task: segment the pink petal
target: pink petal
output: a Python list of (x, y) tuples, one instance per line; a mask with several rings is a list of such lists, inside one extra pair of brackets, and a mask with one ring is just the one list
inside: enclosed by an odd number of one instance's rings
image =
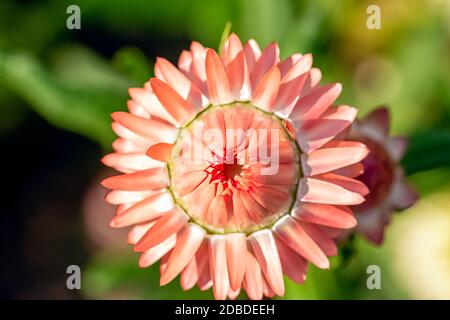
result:
[(158, 167), (162, 167), (165, 165), (161, 162), (157, 161), (150, 158), (144, 154), (140, 153), (110, 153), (101, 159), (102, 163), (110, 167), (117, 169), (124, 169), (131, 172), (138, 171), (146, 170), (152, 168)]
[(362, 182), (358, 180), (343, 176), (333, 173), (327, 173), (315, 176), (315, 178), (331, 183), (338, 185), (352, 192), (358, 193), (363, 196), (366, 196), (369, 192), (369, 190), (366, 185)]
[(272, 288), (271, 287), (267, 280), (263, 276), (263, 295), (266, 297), (270, 299), (276, 296), (276, 294)]
[(145, 152), (145, 148), (143, 148), (139, 146), (132, 142), (132, 141), (121, 138), (117, 138), (112, 144), (114, 151), (121, 153), (122, 153)]
[(189, 223), (186, 226), (178, 238), (177, 237), (177, 242), (175, 247), (172, 251), (163, 274), (161, 275), (160, 282), (161, 286), (166, 284), (173, 280), (184, 268), (194, 256), (201, 244), (204, 238), (206, 233), (204, 229), (194, 224)]
[(100, 183), (107, 188), (112, 189), (117, 189), (134, 191), (155, 190), (165, 188), (169, 183), (167, 172), (166, 168), (152, 168), (150, 169), (133, 173), (113, 176), (105, 179)]
[(138, 150), (146, 150), (148, 147), (152, 142), (152, 140), (137, 134), (129, 129), (120, 124), (116, 122), (112, 122), (111, 126), (113, 130), (119, 137), (129, 141), (134, 145), (138, 147)]
[(155, 66), (155, 74), (157, 74), (158, 78), (164, 81), (168, 84), (185, 100), (196, 109), (200, 109), (202, 106), (207, 104), (206, 96), (205, 98), (200, 91), (186, 76), (167, 60), (163, 58), (158, 57)]
[(370, 241), (377, 245), (381, 245), (383, 243), (385, 234), (384, 231), (386, 226), (389, 221), (388, 217), (391, 213), (391, 208), (384, 208), (378, 206), (365, 211), (360, 214), (357, 214), (358, 222), (357, 230), (362, 234)]
[(147, 110), (134, 100), (131, 99), (127, 101), (127, 107), (131, 114), (144, 118), (148, 119), (150, 118), (150, 114)]
[(128, 234), (127, 239), (128, 244), (136, 244), (149, 229), (153, 226), (156, 221), (149, 221), (151, 222), (147, 222), (135, 225), (136, 226), (132, 227)]
[(199, 273), (197, 261), (196, 256), (194, 256), (189, 262), (186, 266), (181, 273), (180, 280), (180, 284), (183, 290), (189, 290), (194, 287), (197, 282), (199, 277)]
[(263, 221), (265, 216), (268, 214), (267, 210), (263, 207), (246, 191), (241, 191), (236, 194), (240, 197), (242, 203), (246, 209), (246, 213), (251, 220), (251, 221), (258, 222)]
[(295, 218), (312, 223), (336, 228), (345, 229), (349, 229), (355, 227), (357, 223), (355, 218), (349, 208), (345, 206), (339, 206), (322, 204), (308, 203), (300, 203), (300, 204), (294, 208), (292, 214)]
[(291, 67), (287, 73), (283, 76), (282, 81), (284, 83), (288, 82), (297, 78), (301, 75), (303, 75), (309, 71), (311, 69), (312, 65), (312, 55), (310, 54), (305, 54)]
[(284, 284), (281, 264), (275, 242), (271, 230), (263, 230), (252, 233), (249, 237), (255, 255), (268, 282), (275, 293), (280, 296), (284, 295)]
[(201, 291), (205, 291), (212, 287), (213, 283), (211, 278), (209, 258), (209, 240), (205, 239), (203, 243), (199, 249), (196, 255), (198, 274), (198, 279), (197, 284)]
[(160, 273), (161, 275), (164, 271), (167, 265), (167, 262), (170, 255), (170, 251), (167, 253), (162, 257), (161, 256), (160, 263)]
[(289, 201), (290, 196), (289, 191), (285, 190), (279, 190), (281, 189), (275, 186), (270, 187), (254, 187), (248, 191), (253, 198), (263, 207), (268, 210), (274, 212), (281, 209), (285, 203)]
[(241, 191), (240, 190), (236, 190), (233, 194), (232, 198), (233, 210), (234, 215), (232, 221), (235, 225), (241, 228), (244, 228), (248, 226), (250, 222), (249, 215), (249, 213), (240, 196)]
[(334, 103), (339, 96), (342, 90), (342, 85), (335, 83), (316, 88), (307, 95), (300, 98), (294, 107), (289, 117), (296, 120), (298, 119), (305, 120), (318, 118), (321, 115)]
[(297, 139), (303, 151), (308, 152), (308, 151), (317, 149), (334, 138), (340, 133), (350, 126), (356, 117), (357, 111), (356, 109), (348, 106), (338, 106), (340, 107), (330, 109), (322, 118), (303, 121), (298, 122), (294, 122), (294, 126), (298, 128)]
[(216, 300), (225, 300), (229, 289), (229, 283), (227, 265), (226, 240), (224, 236), (219, 235), (215, 235), (210, 237), (209, 243), (210, 271), (213, 282), (213, 290), (214, 296)]
[(211, 203), (215, 196), (215, 190), (214, 185), (210, 185), (206, 183), (201, 184), (189, 194), (184, 197), (184, 200), (195, 216), (197, 218), (203, 219), (208, 211)]
[(207, 177), (207, 173), (203, 170), (197, 170), (195, 171), (188, 171), (185, 173), (175, 175), (173, 179), (173, 184), (176, 186), (175, 189), (178, 195), (184, 196), (190, 193), (198, 187)]
[(206, 80), (205, 64), (206, 50), (201, 44), (195, 41), (193, 41), (190, 48), (192, 56), (192, 65), (196, 80), (199, 87), (201, 89), (205, 92), (204, 83)]
[(198, 283), (198, 286), (201, 291), (206, 291), (210, 289), (213, 285), (213, 283), (209, 274), (209, 271), (208, 273), (201, 274), (205, 276), (203, 277), (201, 277)]
[(353, 142), (348, 144), (334, 147), (326, 147), (307, 153), (302, 154), (302, 166), (304, 175), (311, 176), (331, 171), (357, 163), (364, 159), (368, 153), (368, 149), (364, 144), (357, 142)]
[(263, 278), (260, 266), (257, 260), (251, 252), (247, 250), (246, 259), (246, 272), (244, 278), (244, 286), (246, 291), (249, 298), (253, 300), (261, 300), (263, 296)]
[(344, 230), (336, 228), (324, 226), (320, 226), (321, 230), (326, 233), (329, 237), (335, 239), (342, 235), (347, 230)]
[(249, 77), (245, 60), (244, 52), (240, 52), (226, 67), (227, 72), (230, 84), (230, 89), (233, 95), (234, 100), (248, 100), (250, 97), (250, 92), (251, 90), (249, 82)]
[(280, 83), (280, 77), (281, 77), (279, 69), (274, 65), (262, 78), (254, 91), (253, 96), (252, 103), (266, 111), (271, 111), (274, 104), (277, 96)]
[(173, 89), (167, 84), (157, 78), (153, 78), (150, 80), (150, 84), (154, 92), (161, 104), (165, 107), (167, 111), (176, 121), (177, 125), (183, 124), (187, 122), (192, 119), (195, 115), (195, 109), (185, 100)]
[(226, 248), (227, 256), (228, 270), (230, 282), (230, 288), (234, 291), (239, 289), (243, 280), (245, 274), (246, 268), (246, 262), (243, 258), (247, 252), (246, 235), (242, 233), (232, 233), (226, 235)]
[(355, 164), (334, 170), (334, 173), (344, 176), (351, 177), (349, 178), (354, 178), (360, 176), (364, 171), (364, 165), (361, 163), (357, 163)]
[(110, 224), (111, 227), (119, 228), (129, 226), (138, 223), (149, 221), (158, 218), (166, 212), (173, 209), (172, 199), (169, 193), (164, 191), (151, 196), (135, 204), (131, 207), (118, 216), (114, 217)]
[(322, 77), (322, 74), (319, 68), (311, 68), (309, 75), (304, 86), (302, 90), (301, 95), (304, 96), (308, 94), (317, 86), (318, 86)]
[(135, 100), (153, 116), (156, 116), (169, 122), (170, 123), (174, 124), (176, 123), (172, 116), (171, 116), (160, 102), (154, 93), (144, 88), (131, 88), (128, 90), (130, 96)]
[(386, 148), (388, 152), (391, 157), (395, 162), (399, 162), (401, 160), (405, 153), (408, 145), (408, 139), (405, 137), (389, 137), (386, 142)]
[(291, 113), (292, 109), (297, 101), (307, 78), (309, 74), (308, 72), (311, 67), (312, 63), (312, 56), (308, 54), (301, 57), (295, 64), (282, 78), (278, 98), (277, 96), (276, 107), (277, 113), (283, 117), (287, 117)]
[(406, 209), (410, 207), (418, 200), (419, 196), (416, 190), (410, 185), (408, 183), (402, 175), (394, 182), (392, 187), (391, 194), (391, 201), (394, 207), (398, 210), (402, 210)]
[(292, 142), (288, 140), (280, 140), (279, 143), (279, 151), (278, 149), (279, 163), (282, 164), (287, 164), (298, 161), (298, 159), (297, 155), (292, 147)]
[(230, 300), (234, 300), (239, 296), (240, 292), (240, 288), (239, 288), (234, 291), (230, 289), (229, 290), (227, 295)]
[(250, 74), (251, 84), (253, 89), (257, 88), (260, 81), (263, 77), (269, 70), (271, 67), (276, 65), (279, 61), (279, 48), (277, 43), (273, 42), (266, 47), (261, 56), (257, 61), (253, 69)]
[(174, 234), (168, 238), (157, 245), (145, 251), (140, 255), (139, 260), (139, 267), (144, 268), (148, 267), (152, 265), (159, 260), (165, 255), (172, 250), (175, 245), (176, 241), (176, 234)]
[(243, 48), (241, 41), (238, 36), (234, 33), (231, 33), (227, 40), (225, 41), (222, 52), (221, 51), (221, 56), (225, 64), (226, 65), (235, 59), (240, 52), (242, 52)]
[(226, 225), (228, 218), (232, 213), (230, 209), (232, 209), (231, 206), (227, 206), (224, 196), (221, 195), (219, 190), (217, 194), (213, 199), (210, 204), (208, 211), (206, 215), (206, 221), (210, 221), (211, 225), (220, 228), (225, 225)]
[[(214, 205), (217, 209), (217, 214), (211, 221), (215, 224), (220, 227), (226, 225), (227, 225), (228, 222), (230, 217), (232, 217), (233, 213), (233, 208), (232, 204), (231, 195), (227, 194), (226, 195), (222, 195), (221, 197), (216, 196), (216, 200), (214, 198), (209, 209), (209, 211), (210, 217), (211, 215), (212, 208)], [(220, 187), (217, 192), (222, 192)]]
[(212, 103), (217, 104), (225, 104), (233, 101), (233, 96), (231, 91), (229, 82), (227, 74), (224, 66), (221, 59), (215, 51), (211, 49), (208, 49), (206, 55), (206, 74), (208, 90), (210, 99)]
[(279, 164), (277, 174), (273, 175), (259, 175), (259, 167), (255, 166), (253, 170), (251, 178), (253, 183), (257, 185), (288, 185), (288, 186), (293, 184), (295, 179), (295, 173), (296, 171), (294, 162), (289, 164)]
[(174, 142), (176, 138), (178, 133), (175, 127), (165, 122), (160, 121), (152, 119), (147, 119), (137, 116), (131, 114), (126, 112), (112, 112), (112, 118), (119, 123), (130, 130), (140, 135), (145, 137), (151, 141), (166, 142), (170, 143)]
[(178, 62), (178, 68), (186, 74), (189, 75), (191, 72), (192, 59), (192, 55), (190, 51), (183, 50), (179, 57)]
[(380, 141), (383, 141), (384, 138), (388, 136), (389, 132), (390, 116), (389, 110), (386, 108), (379, 108), (374, 110), (366, 116), (362, 122), (361, 126), (366, 130), (370, 131), (375, 136), (379, 137)]
[(179, 210), (176, 208), (166, 213), (160, 218), (156, 222), (154, 226), (147, 232), (135, 246), (134, 249), (137, 252), (142, 252), (160, 243), (179, 231), (183, 227), (187, 224), (188, 218), (184, 213)]
[(336, 184), (321, 180), (317, 179), (309, 178), (303, 178), (300, 183), (299, 192), (299, 196), (301, 200), (306, 202), (330, 204), (341, 205), (354, 205), (359, 204), (365, 201), (364, 197), (358, 193), (352, 192)]
[(305, 222), (297, 221), (301, 226), (308, 234), (311, 238), (320, 248), (327, 256), (333, 256), (337, 255), (338, 250), (335, 242), (323, 231), (318, 227), (316, 225)]
[(128, 203), (126, 204), (122, 204), (118, 206), (117, 205), (116, 211), (116, 215), (120, 215), (132, 206), (134, 205), (132, 204)]
[(244, 48), (244, 51), (249, 72), (252, 72), (256, 63), (256, 61), (258, 61), (261, 56), (261, 51), (258, 44), (257, 43), (254, 39), (250, 39), (246, 44)]
[(273, 227), (277, 236), (288, 246), (293, 250), (309, 261), (310, 261), (318, 267), (322, 269), (329, 269), (329, 262), (327, 257), (317, 244), (316, 244), (302, 227), (290, 216), (285, 216), (278, 221)]
[(158, 193), (159, 192), (151, 191), (131, 191), (117, 190), (113, 190), (108, 193), (105, 197), (105, 201), (109, 203), (114, 205), (127, 204), (138, 202), (154, 194)]
[(281, 240), (276, 236), (274, 237), (279, 254), (282, 266), (283, 272), (286, 275), (292, 280), (297, 283), (302, 284), (306, 280), (307, 261), (296, 252), (289, 247)]
[(168, 163), (170, 161), (172, 152), (174, 145), (169, 143), (159, 143), (152, 145), (148, 150), (146, 154), (146, 155), (155, 160)]
[(288, 117), (296, 103), (299, 97), (299, 93), (301, 90), (307, 77), (307, 73), (301, 75), (294, 79), (286, 82), (282, 82), (280, 86), (279, 93), (276, 100), (275, 104), (275, 108), (276, 112), (280, 117), (284, 118)]
[(281, 72), (282, 77), (284, 77), (286, 75), (293, 65), (295, 65), (297, 62), (302, 56), (303, 55), (299, 53), (295, 53), (293, 54), (284, 60), (279, 63), (278, 66)]

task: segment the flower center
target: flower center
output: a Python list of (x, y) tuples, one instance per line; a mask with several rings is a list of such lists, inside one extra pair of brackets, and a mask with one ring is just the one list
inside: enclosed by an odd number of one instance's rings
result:
[(223, 175), (225, 179), (230, 179), (234, 180), (235, 176), (239, 175), (241, 174), (243, 165), (235, 164), (224, 164), (217, 166), (217, 170), (221, 170)]
[(249, 233), (271, 225), (282, 216), (289, 212), (295, 198), (296, 188), (301, 174), (299, 165), (300, 151), (280, 119), (270, 113), (267, 113), (248, 103), (234, 103), (226, 106), (210, 106), (185, 127), (181, 129), (173, 151), (169, 168), (171, 179), (171, 191), (175, 202), (184, 209), (194, 223), (201, 225), (210, 233), (242, 232)]
[(242, 171), (243, 165), (237, 164), (217, 163), (219, 164), (212, 164), (209, 169), (208, 167), (205, 171), (210, 174), (212, 181), (216, 181), (219, 183), (226, 184), (229, 182), (235, 186), (237, 182), (236, 178), (241, 175)]

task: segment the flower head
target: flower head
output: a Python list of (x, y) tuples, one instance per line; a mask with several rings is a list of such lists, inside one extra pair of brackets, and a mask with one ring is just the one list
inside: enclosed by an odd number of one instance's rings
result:
[(403, 137), (389, 137), (389, 130), (390, 118), (389, 111), (385, 108), (378, 108), (370, 113), (365, 119), (354, 123), (351, 134), (352, 139), (363, 142), (369, 149), (371, 153), (363, 160), (364, 172), (356, 178), (364, 183), (371, 190), (365, 202), (353, 208), (358, 222), (356, 229), (374, 243), (379, 244), (383, 243), (385, 227), (389, 224), (393, 212), (411, 207), (418, 199), (417, 193), (406, 181), (403, 170), (399, 163), (407, 148), (407, 139)]
[(176, 67), (163, 58), (158, 58), (155, 67), (155, 76), (141, 88), (130, 88), (129, 112), (113, 113), (113, 129), (119, 137), (113, 144), (115, 152), (105, 156), (102, 162), (124, 174), (104, 179), (103, 185), (111, 189), (105, 199), (110, 203), (118, 205), (116, 217), (110, 222), (113, 227), (133, 226), (129, 234), (129, 241), (140, 254), (139, 265), (146, 268), (161, 259), (161, 286), (180, 275), (181, 286), (186, 290), (198, 285), (202, 291), (212, 287), (216, 299), (235, 298), (243, 287), (252, 300), (284, 294), (283, 273), (300, 284), (305, 280), (307, 263), (311, 262), (320, 268), (329, 268), (328, 256), (335, 255), (337, 250), (333, 237), (341, 230), (355, 227), (356, 221), (348, 206), (362, 203), (368, 191), (364, 184), (352, 178), (368, 151), (363, 143), (345, 140), (345, 131), (355, 119), (356, 110), (348, 106), (332, 106), (342, 90), (339, 84), (318, 85), (322, 75), (318, 69), (312, 67), (312, 55), (295, 54), (280, 62), (278, 44), (272, 43), (262, 51), (253, 39), (244, 44), (233, 33), (226, 42), (220, 55), (196, 42), (191, 43), (190, 51), (183, 51)]

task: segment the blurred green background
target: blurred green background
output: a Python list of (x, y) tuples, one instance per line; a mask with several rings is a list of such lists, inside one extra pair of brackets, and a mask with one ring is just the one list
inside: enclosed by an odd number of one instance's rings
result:
[[(395, 216), (382, 247), (376, 248), (358, 237), (334, 259), (332, 271), (322, 271), (311, 268), (305, 285), (297, 285), (287, 280), (286, 299), (408, 299), (450, 298), (450, 0), (345, 1), (249, 0), (81, 0), (0, 1), (0, 128), (2, 180), (2, 253), (1, 296), (8, 298), (48, 298), (87, 299), (92, 298), (183, 299), (212, 298), (211, 293), (194, 290), (183, 292), (176, 281), (159, 289), (159, 265), (144, 270), (137, 267), (137, 257), (125, 243), (125, 232), (107, 228), (114, 209), (103, 203), (104, 190), (97, 185), (101, 177), (110, 174), (99, 162), (101, 155), (107, 152), (114, 137), (110, 127), (110, 112), (125, 109), (128, 87), (142, 85), (152, 74), (153, 64), (157, 56), (163, 56), (174, 62), (193, 39), (217, 49), (226, 21), (232, 22), (232, 29), (243, 41), (254, 37), (263, 47), (273, 40), (279, 42), (283, 58), (295, 52), (313, 52), (315, 65), (322, 70), (325, 82), (341, 82), (345, 88), (338, 102), (358, 107), (362, 116), (378, 105), (389, 105), (392, 113), (392, 133), (411, 136), (411, 146), (403, 162), (410, 180), (423, 196), (416, 206)], [(81, 265), (83, 289), (71, 291), (66, 288), (66, 267), (72, 264)], [(382, 290), (368, 290), (366, 267), (373, 264), (381, 266)], [(370, 30), (366, 27), (367, 7), (376, 3), (381, 9), (381, 30)], [(67, 6), (77, 4), (81, 10), (81, 30), (70, 30), (66, 28)]]

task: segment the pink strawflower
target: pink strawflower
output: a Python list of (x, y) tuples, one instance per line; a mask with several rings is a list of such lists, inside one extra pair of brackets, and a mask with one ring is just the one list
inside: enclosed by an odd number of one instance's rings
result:
[(363, 183), (351, 177), (368, 151), (363, 143), (343, 140), (345, 131), (355, 119), (357, 111), (348, 106), (331, 107), (341, 92), (341, 84), (318, 85), (322, 75), (318, 69), (312, 67), (312, 55), (295, 54), (280, 62), (278, 44), (272, 43), (262, 51), (254, 40), (250, 40), (243, 46), (237, 35), (231, 34), (220, 55), (196, 42), (191, 43), (190, 51), (183, 51), (176, 67), (164, 58), (157, 58), (154, 75), (143, 87), (130, 89), (129, 112), (113, 113), (113, 129), (119, 137), (113, 144), (115, 152), (103, 157), (103, 163), (123, 173), (104, 180), (103, 185), (113, 190), (105, 197), (107, 202), (118, 205), (117, 214), (110, 224), (115, 227), (133, 226), (129, 234), (129, 241), (140, 254), (140, 267), (147, 267), (161, 259), (161, 285), (165, 285), (179, 275), (182, 288), (186, 290), (198, 285), (202, 291), (212, 287), (216, 299), (235, 298), (243, 287), (251, 299), (284, 295), (283, 273), (298, 283), (304, 283), (308, 261), (321, 268), (329, 268), (328, 257), (338, 253), (333, 237), (341, 230), (355, 227), (356, 220), (348, 206), (362, 203), (368, 190)]
[(389, 111), (385, 108), (378, 108), (370, 113), (366, 118), (353, 124), (351, 131), (351, 139), (365, 143), (371, 153), (363, 160), (364, 172), (356, 178), (362, 182), (371, 190), (365, 202), (353, 208), (358, 222), (356, 230), (363, 234), (366, 238), (376, 244), (382, 244), (384, 237), (384, 231), (391, 219), (392, 214), (398, 210), (403, 210), (412, 206), (418, 200), (418, 194), (407, 182), (404, 176), (404, 172), (399, 162), (407, 149), (407, 139), (403, 137), (389, 137), (390, 117)]

